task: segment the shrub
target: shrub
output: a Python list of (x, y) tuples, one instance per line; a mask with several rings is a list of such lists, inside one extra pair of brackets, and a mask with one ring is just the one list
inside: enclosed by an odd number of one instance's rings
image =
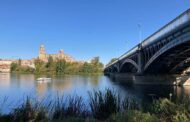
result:
[(11, 69), (10, 67), (11, 71), (16, 71), (19, 66), (18, 63), (11, 63)]
[(173, 121), (174, 122), (190, 122), (190, 120), (188, 116), (184, 113), (182, 113), (178, 111), (177, 112), (175, 116), (174, 115), (172, 119)]
[(151, 108), (151, 112), (155, 114), (159, 117), (162, 118), (163, 121), (172, 121), (176, 120), (174, 121), (183, 120), (189, 120), (190, 117), (187, 110), (183, 106), (175, 104), (169, 100), (167, 99), (161, 99), (157, 101), (154, 101), (152, 106)]
[(140, 111), (132, 110), (128, 110), (130, 111), (127, 111), (123, 113), (119, 113), (115, 115), (114, 115), (109, 119), (107, 120), (110, 122), (162, 122), (154, 115), (152, 115), (148, 113), (143, 113)]

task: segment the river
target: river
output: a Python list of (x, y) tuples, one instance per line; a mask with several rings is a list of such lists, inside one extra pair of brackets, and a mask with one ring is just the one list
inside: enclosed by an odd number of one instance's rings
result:
[(103, 91), (107, 88), (112, 89), (120, 94), (121, 96), (134, 97), (140, 101), (146, 102), (151, 100), (153, 98), (165, 97), (169, 98), (169, 94), (172, 93), (174, 99), (181, 96), (190, 95), (190, 87), (180, 87), (165, 85), (128, 85), (123, 83), (118, 80), (113, 80), (106, 76), (102, 75), (71, 75), (57, 76), (53, 76), (51, 82), (44, 83), (40, 83), (36, 80), (39, 76), (38, 77), (32, 74), (18, 74), (0, 73), (0, 106), (1, 106), (0, 110), (3, 112), (8, 112), (22, 101), (26, 96), (30, 96), (35, 99), (40, 101), (44, 100), (48, 101), (54, 99), (57, 95), (62, 96), (75, 95), (82, 96), (87, 102), (88, 98), (88, 92), (95, 90), (99, 90)]

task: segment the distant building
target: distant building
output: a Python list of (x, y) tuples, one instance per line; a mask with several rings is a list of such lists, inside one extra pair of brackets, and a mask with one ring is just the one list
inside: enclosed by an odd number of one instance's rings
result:
[[(2, 60), (1, 58), (0, 63), (0, 72), (7, 72), (7, 73), (11, 71), (11, 64), (14, 63), (18, 63), (19, 61), (19, 60), (7, 59)], [(35, 68), (34, 61), (34, 59), (30, 60), (20, 60), (21, 61), (21, 66), (26, 67)]]
[(54, 60), (56, 61), (57, 60), (63, 59), (67, 62), (74, 62), (75, 61), (74, 58), (66, 54), (65, 54), (63, 50), (60, 50), (58, 54), (46, 54), (45, 47), (44, 45), (41, 45), (39, 50), (39, 54), (38, 58), (43, 61), (46, 62), (47, 62), (49, 57), (51, 56), (53, 59)]
[[(20, 61), (20, 65), (24, 67), (36, 68), (35, 67), (35, 63), (34, 63), (37, 58), (34, 58), (30, 60), (16, 60), (10, 59), (11, 60), (7, 59), (0, 59), (0, 72), (10, 72), (11, 70), (11, 64), (14, 63), (19, 63), (19, 61)], [(46, 54), (46, 53), (44, 45), (41, 45), (39, 51), (38, 59), (39, 59), (45, 62), (48, 62), (48, 58), (51, 56), (55, 62), (56, 61), (62, 59), (63, 59), (67, 62), (76, 62), (72, 57), (66, 54), (65, 54), (63, 50), (60, 50), (58, 54)], [(79, 63), (83, 64), (85, 62), (80, 61), (80, 62), (78, 60), (78, 64)]]
[[(21, 60), (21, 66), (33, 68), (35, 68), (34, 60), (36, 59), (31, 59), (33, 60)], [(17, 62), (18, 62), (18, 61), (17, 60)]]
[(0, 60), (0, 72), (10, 72), (11, 63), (15, 62), (15, 60)]

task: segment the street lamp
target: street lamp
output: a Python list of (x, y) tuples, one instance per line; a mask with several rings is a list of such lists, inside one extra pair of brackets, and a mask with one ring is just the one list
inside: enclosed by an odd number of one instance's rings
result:
[(138, 24), (139, 32), (139, 43), (140, 41), (139, 46), (139, 50), (141, 50), (142, 44), (141, 45), (142, 41), (142, 28), (141, 23)]
[(139, 34), (139, 41), (141, 44), (142, 40), (142, 27), (141, 23), (138, 24)]

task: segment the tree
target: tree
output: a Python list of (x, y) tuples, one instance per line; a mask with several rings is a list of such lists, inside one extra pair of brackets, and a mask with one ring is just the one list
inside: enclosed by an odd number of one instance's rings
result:
[(53, 61), (53, 57), (51, 56), (48, 57), (48, 63), (47, 61), (46, 67), (48, 68), (52, 67), (54, 62)]
[(92, 64), (97, 65), (99, 64), (99, 57), (94, 57), (91, 61)]
[(43, 63), (40, 59), (36, 59), (34, 63), (35, 63), (35, 67), (36, 71), (35, 69), (36, 73), (40, 73), (45, 71), (44, 65), (44, 61)]
[(103, 66), (105, 66), (101, 63), (100, 62), (100, 58), (98, 57), (94, 57), (91, 61), (91, 65), (93, 66), (92, 69), (93, 69), (92, 73), (97, 73), (102, 71), (103, 70)]
[(86, 62), (85, 62), (82, 67), (80, 71), (80, 72), (85, 73), (93, 73), (93, 71), (94, 67), (90, 64)]
[(21, 66), (22, 60), (20, 58), (18, 61), (18, 65)]
[(66, 67), (66, 61), (62, 59), (63, 60), (58, 60), (58, 62), (56, 64), (56, 72), (59, 73), (64, 73), (64, 71)]
[(13, 62), (12, 64), (11, 62), (11, 72), (14, 71), (16, 71), (17, 70), (19, 66), (18, 63)]
[(119, 59), (117, 58), (112, 58), (110, 62), (108, 63), (110, 64)]
[(48, 61), (46, 65), (46, 71), (49, 73), (54, 73), (52, 74), (56, 73), (56, 61), (55, 63), (52, 56), (49, 56), (48, 59)]

